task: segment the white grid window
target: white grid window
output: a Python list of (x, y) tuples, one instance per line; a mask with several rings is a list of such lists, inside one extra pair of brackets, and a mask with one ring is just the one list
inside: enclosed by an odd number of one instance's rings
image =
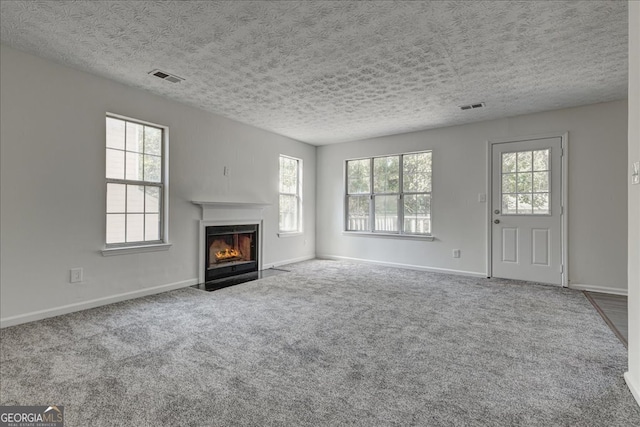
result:
[(503, 215), (547, 215), (551, 214), (549, 205), (550, 189), (550, 149), (502, 153), (501, 170), (501, 186), (502, 208)]
[(132, 246), (163, 243), (164, 239), (164, 200), (166, 181), (164, 168), (166, 128), (115, 116), (106, 116), (106, 247)]
[(421, 235), (431, 235), (431, 151), (361, 159), (347, 160), (346, 167), (345, 231), (374, 232), (392, 234)]
[(302, 232), (302, 160), (287, 156), (281, 155), (279, 158), (279, 233), (297, 233)]

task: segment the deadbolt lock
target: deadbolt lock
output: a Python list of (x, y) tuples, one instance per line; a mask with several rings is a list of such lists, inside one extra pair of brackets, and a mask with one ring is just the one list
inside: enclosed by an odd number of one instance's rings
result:
[(500, 220), (499, 219), (495, 219), (494, 222), (495, 224), (499, 224), (500, 222)]
[(497, 209), (493, 212), (496, 214), (500, 214), (500, 210)]

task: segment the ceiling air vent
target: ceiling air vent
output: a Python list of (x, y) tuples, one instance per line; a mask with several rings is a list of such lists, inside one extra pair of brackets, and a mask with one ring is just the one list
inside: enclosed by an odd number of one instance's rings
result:
[(477, 103), (466, 105), (465, 105), (458, 107), (462, 110), (467, 110), (480, 108), (485, 107), (485, 103), (483, 102), (479, 102), (481, 103)]
[(175, 75), (156, 69), (148, 73), (149, 74), (164, 80), (166, 80), (172, 83), (178, 83), (185, 80), (185, 79)]

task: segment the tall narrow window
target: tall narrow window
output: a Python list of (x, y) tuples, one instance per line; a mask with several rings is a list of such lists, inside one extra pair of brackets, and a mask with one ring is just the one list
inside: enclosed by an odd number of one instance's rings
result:
[(302, 160), (287, 156), (281, 155), (279, 159), (279, 233), (295, 233), (302, 232)]
[(345, 227), (346, 231), (371, 232), (390, 234), (431, 235), (431, 151), (362, 159), (350, 160), (346, 161), (346, 174)]
[(166, 128), (119, 117), (106, 116), (106, 247), (134, 246), (163, 243), (165, 238), (163, 229), (164, 219), (165, 189), (166, 183), (164, 167)]

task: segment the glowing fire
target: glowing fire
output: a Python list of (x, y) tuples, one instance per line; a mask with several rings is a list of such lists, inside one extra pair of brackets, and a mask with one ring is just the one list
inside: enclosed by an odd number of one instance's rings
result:
[(237, 250), (232, 248), (226, 248), (215, 253), (216, 260), (225, 260), (233, 258), (239, 257), (241, 256), (240, 251)]

